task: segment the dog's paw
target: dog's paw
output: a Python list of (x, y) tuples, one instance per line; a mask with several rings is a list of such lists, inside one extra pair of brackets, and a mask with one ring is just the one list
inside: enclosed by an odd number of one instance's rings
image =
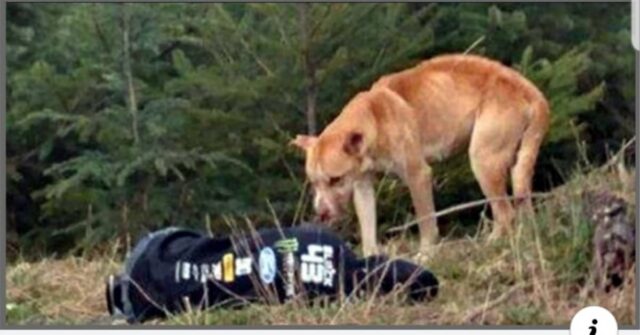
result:
[(487, 237), (486, 241), (489, 243), (495, 243), (499, 242), (503, 240), (509, 236), (509, 234), (507, 231), (500, 229), (494, 229)]
[(434, 243), (423, 243), (425, 244), (421, 244), (417, 254), (415, 256), (415, 260), (420, 263), (426, 263), (434, 258), (438, 253), (438, 245)]

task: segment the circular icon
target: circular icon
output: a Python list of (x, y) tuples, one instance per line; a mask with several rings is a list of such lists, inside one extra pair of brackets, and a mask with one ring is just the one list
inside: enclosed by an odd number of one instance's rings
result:
[(260, 277), (261, 281), (265, 284), (270, 284), (274, 281), (276, 273), (276, 257), (273, 249), (267, 247), (262, 249), (259, 256), (259, 267)]
[(615, 318), (607, 309), (597, 306), (591, 306), (582, 309), (574, 316), (571, 322), (570, 331), (571, 335), (617, 335), (618, 331), (618, 325)]

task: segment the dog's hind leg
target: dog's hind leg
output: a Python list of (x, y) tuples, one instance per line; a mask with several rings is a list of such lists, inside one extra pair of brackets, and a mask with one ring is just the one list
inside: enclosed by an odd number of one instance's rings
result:
[(533, 209), (531, 198), (532, 184), (534, 170), (540, 146), (547, 132), (549, 125), (549, 112), (547, 102), (538, 102), (532, 106), (531, 116), (528, 124), (523, 133), (519, 148), (518, 148), (516, 161), (511, 171), (513, 193), (516, 198), (516, 204), (521, 205), (528, 211), (532, 213)]
[[(519, 141), (522, 127), (518, 127), (520, 118), (507, 110), (501, 110), (495, 107), (484, 108), (476, 121), (471, 138), (469, 149), (469, 156), (472, 170), (485, 196), (490, 199), (495, 198), (507, 198), (507, 191), (509, 171), (514, 162), (515, 154)], [(508, 199), (495, 199), (490, 202), (491, 209), (494, 222), (494, 226), (491, 238), (503, 236), (510, 231), (514, 216), (512, 204)]]

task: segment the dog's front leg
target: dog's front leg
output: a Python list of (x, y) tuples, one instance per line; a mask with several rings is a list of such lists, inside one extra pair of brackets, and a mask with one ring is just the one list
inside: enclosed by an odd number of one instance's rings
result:
[(432, 186), (432, 174), (431, 167), (425, 162), (414, 157), (409, 157), (404, 174), (405, 181), (409, 188), (415, 212), (416, 218), (419, 224), (420, 236), (420, 246), (422, 251), (428, 251), (436, 242), (439, 236), (437, 222), (434, 216), (435, 211), (434, 206)]
[(363, 250), (363, 254), (366, 256), (374, 255), (377, 251), (376, 224), (376, 204), (375, 193), (372, 181), (369, 177), (365, 177), (355, 183), (353, 197), (355, 208), (360, 227)]

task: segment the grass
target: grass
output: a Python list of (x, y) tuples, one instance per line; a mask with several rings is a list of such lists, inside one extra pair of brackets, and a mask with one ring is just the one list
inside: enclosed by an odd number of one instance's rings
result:
[[(586, 189), (608, 189), (634, 203), (635, 191), (632, 179), (612, 169), (577, 175), (566, 184), (552, 191), (551, 197), (537, 202), (535, 217), (520, 217), (515, 233), (508, 239), (490, 242), (486, 240), (488, 224), (482, 224), (477, 235), (463, 238), (444, 238), (430, 259), (421, 259), (415, 253), (418, 243), (409, 236), (393, 238), (384, 245), (385, 252), (396, 257), (403, 257), (419, 262), (434, 272), (442, 284), (437, 300), (424, 304), (406, 305), (396, 296), (341, 300), (324, 307), (303, 308), (295, 301), (280, 305), (255, 304), (239, 310), (221, 309), (206, 311), (194, 311), (150, 323), (176, 325), (451, 325), (568, 325), (573, 315), (587, 305), (599, 305), (611, 310), (620, 325), (635, 325), (635, 270), (631, 269), (625, 286), (621, 289), (606, 293), (595, 290), (591, 275), (591, 226), (582, 213), (581, 192)], [(9, 324), (112, 324), (106, 313), (104, 294), (104, 280), (107, 275), (120, 271), (119, 259), (112, 255), (92, 259), (68, 258), (30, 263), (18, 261), (9, 266), (7, 273), (8, 297), (7, 316)]]

